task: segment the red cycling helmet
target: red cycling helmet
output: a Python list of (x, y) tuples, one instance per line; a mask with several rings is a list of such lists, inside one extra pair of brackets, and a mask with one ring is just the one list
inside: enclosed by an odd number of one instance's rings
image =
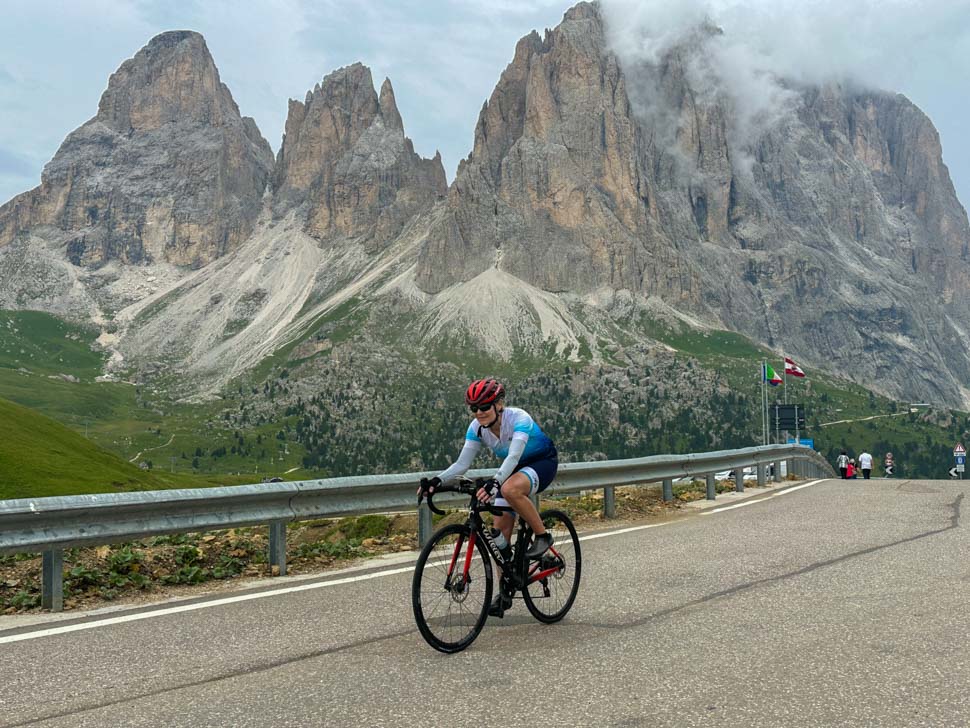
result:
[(466, 391), (465, 398), (467, 404), (479, 406), (489, 404), (505, 396), (505, 390), (502, 384), (494, 379), (480, 379), (471, 383)]

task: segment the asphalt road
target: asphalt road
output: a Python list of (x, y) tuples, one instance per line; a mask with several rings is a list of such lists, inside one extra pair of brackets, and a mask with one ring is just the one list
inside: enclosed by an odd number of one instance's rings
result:
[(70, 619), (0, 632), (0, 726), (313, 726), (500, 726), (965, 726), (970, 723), (970, 536), (966, 515), (967, 481), (830, 481), (748, 500), (659, 526), (584, 540), (584, 579), (577, 603), (565, 621), (549, 627), (536, 623), (518, 601), (504, 620), (490, 620), (478, 640), (464, 653), (445, 657), (426, 645), (416, 630), (410, 608), (410, 570), (406, 564), (309, 582), (274, 581), (272, 588), (298, 584), (303, 590), (207, 606), (212, 600), (187, 604), (197, 608), (119, 622), (126, 612), (105, 614), (72, 633), (37, 633), (77, 622)]

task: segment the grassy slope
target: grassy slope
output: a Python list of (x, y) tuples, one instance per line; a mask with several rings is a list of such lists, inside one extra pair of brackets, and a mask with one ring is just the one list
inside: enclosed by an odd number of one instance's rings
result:
[(41, 495), (65, 495), (163, 487), (154, 476), (94, 445), (75, 432), (53, 420), (24, 407), (5, 400), (0, 400), (0, 498), (20, 498)]
[(247, 482), (253, 482), (251, 477), (227, 477), (207, 478), (182, 474), (143, 470), (94, 444), (79, 434), (52, 419), (17, 404), (0, 399), (0, 499), (20, 498), (138, 490), (165, 489), (179, 487), (202, 487)]

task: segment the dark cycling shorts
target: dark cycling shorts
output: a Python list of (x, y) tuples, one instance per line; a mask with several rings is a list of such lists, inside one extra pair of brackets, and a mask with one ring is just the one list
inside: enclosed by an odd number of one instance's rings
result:
[(531, 485), (530, 495), (534, 495), (543, 491), (554, 481), (558, 468), (558, 453), (554, 450), (549, 455), (519, 464), (513, 472), (521, 472), (528, 477)]

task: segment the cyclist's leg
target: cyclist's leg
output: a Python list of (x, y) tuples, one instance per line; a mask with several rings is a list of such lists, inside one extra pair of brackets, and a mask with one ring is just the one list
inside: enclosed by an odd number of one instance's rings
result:
[(493, 516), (493, 526), (497, 529), (505, 536), (507, 543), (511, 543), (512, 532), (515, 524), (515, 515), (512, 513), (503, 513), (505, 514)]
[(501, 495), (509, 504), (528, 524), (532, 528), (534, 535), (540, 535), (545, 532), (545, 528), (537, 510), (529, 498), (533, 490), (533, 483), (525, 472), (519, 471), (512, 474), (501, 486)]

